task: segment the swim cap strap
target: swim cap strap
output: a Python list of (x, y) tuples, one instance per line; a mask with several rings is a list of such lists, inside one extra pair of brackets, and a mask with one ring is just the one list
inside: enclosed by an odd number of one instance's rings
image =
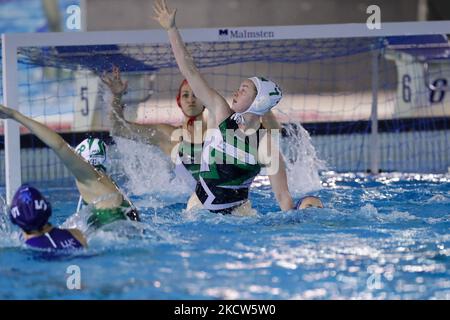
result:
[(248, 112), (244, 112), (240, 113), (234, 113), (231, 117), (232, 120), (236, 120), (235, 121), (238, 125), (240, 124), (245, 125), (245, 120), (243, 116), (243, 115)]

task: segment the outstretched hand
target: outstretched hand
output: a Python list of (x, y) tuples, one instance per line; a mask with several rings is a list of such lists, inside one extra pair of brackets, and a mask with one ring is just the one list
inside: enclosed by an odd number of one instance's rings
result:
[(119, 68), (117, 66), (113, 66), (112, 73), (109, 75), (105, 72), (100, 78), (102, 82), (106, 84), (109, 88), (111, 92), (114, 96), (122, 96), (126, 91), (128, 87), (128, 81), (122, 81)]
[(154, 4), (153, 8), (155, 15), (153, 18), (160, 23), (160, 24), (164, 29), (168, 30), (174, 27), (175, 27), (175, 17), (177, 9), (171, 10), (168, 9), (167, 5), (165, 0), (156, 0)]
[(7, 107), (1, 104), (0, 105), (0, 119), (12, 119), (14, 118), (13, 113), (14, 115), (14, 110)]

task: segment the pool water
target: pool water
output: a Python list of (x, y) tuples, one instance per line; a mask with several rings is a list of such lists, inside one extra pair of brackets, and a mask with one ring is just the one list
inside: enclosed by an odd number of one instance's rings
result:
[[(19, 244), (17, 229), (2, 234), (0, 242), (0, 299), (262, 299), (450, 299), (450, 176), (390, 173), (372, 177), (365, 174), (324, 172), (319, 176), (323, 188), (313, 193), (323, 198), (325, 209), (309, 209), (284, 213), (279, 211), (266, 177), (258, 177), (250, 195), (258, 215), (254, 217), (240, 217), (217, 215), (206, 211), (186, 212), (184, 208), (188, 193), (171, 194), (154, 192), (131, 197), (141, 210), (143, 221), (138, 227), (118, 226), (115, 231), (98, 232), (89, 238), (89, 248), (81, 252), (52, 257), (26, 249)], [(74, 212), (78, 195), (75, 188), (48, 188), (43, 190), (53, 203), (53, 224), (60, 225)], [(69, 265), (79, 266), (81, 273), (81, 290), (69, 290), (66, 285)]]
[[(22, 246), (17, 228), (9, 226), (0, 229), (0, 299), (350, 299), (450, 299), (450, 220), (450, 175), (431, 175), (392, 173), (373, 177), (362, 174), (319, 171), (322, 167), (309, 144), (297, 146), (302, 152), (288, 155), (302, 159), (290, 167), (289, 186), (295, 198), (310, 193), (321, 196), (326, 208), (281, 213), (272, 194), (267, 177), (260, 176), (255, 182), (250, 196), (257, 213), (256, 217), (240, 217), (216, 215), (205, 211), (187, 212), (183, 209), (190, 192), (181, 182), (174, 179), (170, 166), (153, 147), (118, 141), (118, 157), (112, 160), (116, 179), (140, 210), (144, 222), (136, 225), (116, 225), (113, 230), (97, 232), (89, 237), (89, 248), (83, 251), (56, 256), (33, 251)], [(23, 1), (2, 1), (0, 27), (3, 32), (19, 32), (45, 30), (46, 24), (39, 0), (25, 6)], [(74, 216), (78, 195), (73, 183), (66, 187), (38, 186), (53, 204), (53, 225), (74, 225), (82, 227), (82, 220)], [(68, 266), (79, 266), (81, 273), (81, 290), (67, 289)], [(62, 6), (73, 1), (63, 0)]]

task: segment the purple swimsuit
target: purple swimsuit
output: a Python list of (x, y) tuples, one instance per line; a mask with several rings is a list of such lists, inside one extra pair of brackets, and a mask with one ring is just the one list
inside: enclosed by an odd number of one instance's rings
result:
[(49, 232), (44, 234), (38, 237), (34, 237), (29, 239), (24, 243), (32, 247), (44, 249), (75, 249), (84, 247), (68, 230), (54, 228)]

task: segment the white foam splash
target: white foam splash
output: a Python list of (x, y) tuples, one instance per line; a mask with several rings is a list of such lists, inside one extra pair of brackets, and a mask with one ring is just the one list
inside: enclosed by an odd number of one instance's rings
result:
[(389, 222), (403, 221), (407, 221), (416, 220), (417, 218), (413, 215), (408, 212), (406, 212), (394, 210), (388, 214), (384, 215), (383, 216), (384, 221)]
[(124, 221), (116, 221), (96, 230), (89, 229), (87, 221), (91, 214), (92, 209), (92, 205), (90, 205), (85, 207), (81, 210), (68, 217), (66, 221), (61, 226), (61, 228), (76, 228), (83, 232), (88, 242), (89, 247), (102, 248), (110, 248), (113, 246), (127, 245), (130, 241), (130, 239), (136, 239), (136, 245), (146, 242), (157, 241), (174, 242), (176, 237), (164, 231), (157, 228), (152, 224), (145, 224), (140, 222)]
[(370, 220), (371, 219), (375, 220), (381, 223), (389, 223), (405, 221), (410, 221), (418, 219), (413, 215), (408, 212), (398, 211), (399, 210), (394, 210), (388, 213), (380, 213), (374, 205), (370, 204), (366, 204), (365, 206), (361, 207), (360, 212), (362, 216)]
[(22, 245), (21, 236), (20, 238), (21, 232), (19, 231), (14, 231), (14, 228), (9, 218), (9, 212), (8, 207), (4, 198), (0, 194), (0, 205), (1, 209), (0, 216), (0, 248), (7, 247), (16, 247)]
[[(138, 196), (147, 195), (145, 206), (152, 207), (162, 205), (158, 195), (164, 195), (165, 203), (168, 196), (188, 196), (191, 192), (186, 183), (174, 174), (174, 167), (170, 160), (158, 147), (115, 136), (116, 146), (109, 150), (112, 172), (119, 175), (125, 179), (124, 186), (128, 193)], [(282, 140), (282, 151), (286, 162), (289, 187), (292, 194), (303, 194), (322, 189), (319, 171), (326, 168), (325, 162), (318, 158), (309, 134), (299, 123), (297, 129), (288, 128), (288, 136)]]
[(431, 197), (431, 198), (426, 201), (429, 203), (448, 203), (450, 200), (450, 199), (445, 196), (441, 194), (438, 194)]
[(70, 216), (62, 223), (60, 227), (66, 229), (71, 229), (73, 228), (78, 229), (84, 233), (88, 230), (88, 224), (87, 222), (92, 210), (92, 205), (89, 205), (84, 207), (79, 211), (75, 213)]
[(23, 241), (21, 238), (21, 231), (8, 231), (0, 230), (0, 248), (13, 247), (19, 247), (23, 245)]
[(292, 193), (303, 194), (322, 189), (321, 179), (320, 181), (319, 170), (326, 170), (326, 163), (318, 158), (316, 151), (311, 141), (311, 138), (308, 132), (298, 122), (296, 130), (289, 126), (286, 128), (287, 136), (282, 141), (282, 148), (284, 157), (286, 162), (289, 188)]
[(158, 147), (137, 142), (127, 139), (115, 137), (116, 144), (115, 148), (111, 148), (112, 167), (114, 168), (114, 172), (122, 173), (126, 178), (125, 188), (134, 195), (142, 195), (152, 193), (168, 193), (171, 195), (181, 195), (189, 194), (189, 188), (181, 179), (175, 176), (172, 163), (168, 157), (164, 155)]
[(360, 208), (360, 212), (363, 217), (366, 217), (370, 219), (381, 220), (377, 209), (374, 205), (370, 204), (367, 204)]
[(7, 233), (9, 233), (11, 229), (11, 224), (7, 215), (8, 214), (1, 213), (0, 216), (0, 232)]

